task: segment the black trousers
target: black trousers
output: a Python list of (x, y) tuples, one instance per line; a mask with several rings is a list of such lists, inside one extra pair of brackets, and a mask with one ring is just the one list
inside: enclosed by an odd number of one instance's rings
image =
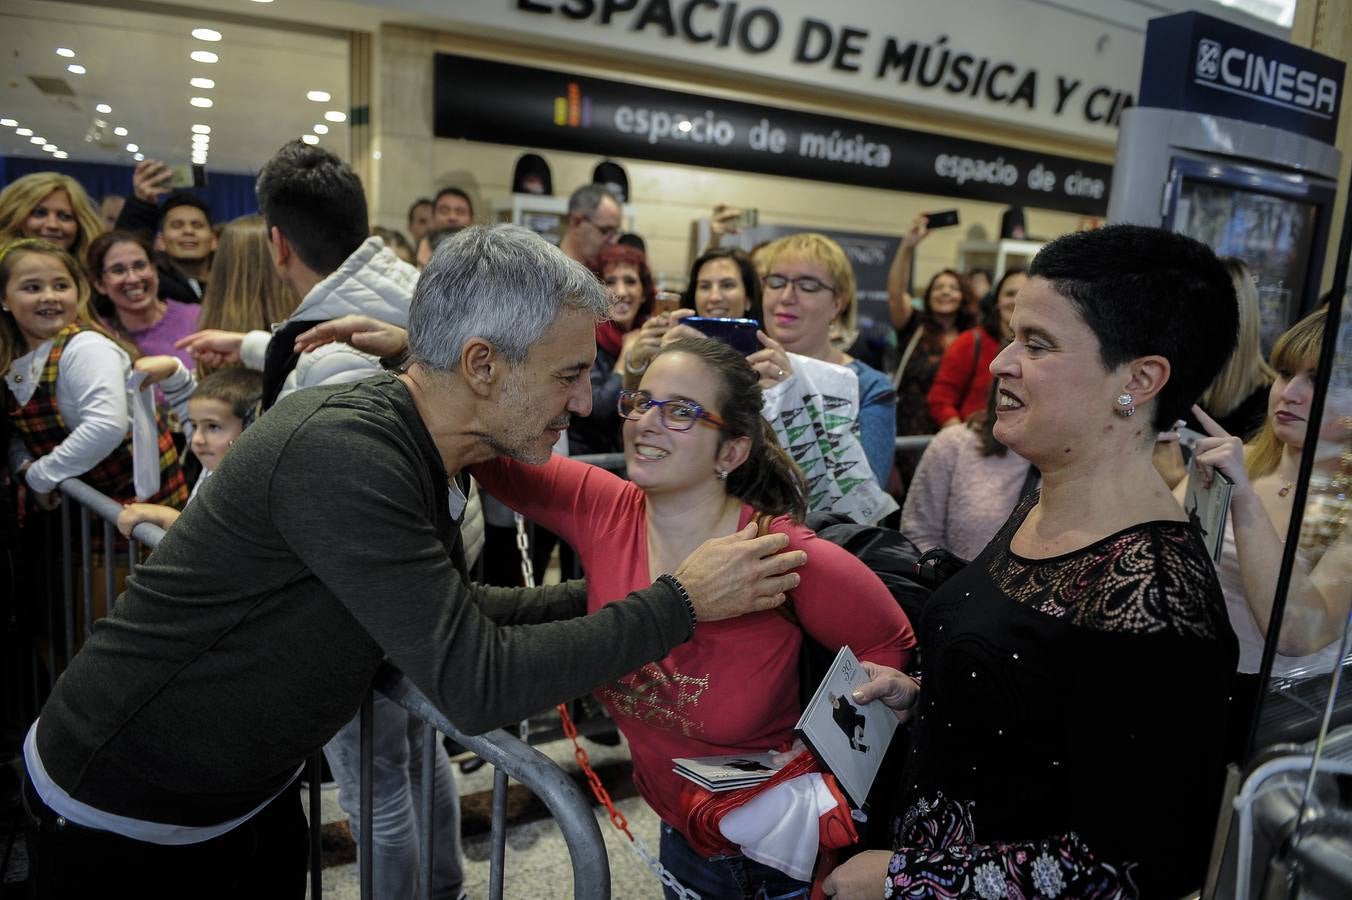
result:
[(289, 788), (242, 825), (214, 839), (192, 845), (168, 846), (148, 843), (71, 823), (59, 816), (43, 802), (26, 776), (23, 791), (30, 871), (38, 898), (136, 897), (147, 900), (163, 898), (271, 898), (297, 900), (305, 896), (309, 844), (307, 822), (297, 787)]

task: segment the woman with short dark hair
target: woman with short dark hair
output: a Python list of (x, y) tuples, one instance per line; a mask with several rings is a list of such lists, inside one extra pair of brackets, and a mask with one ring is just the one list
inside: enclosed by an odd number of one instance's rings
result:
[(1042, 489), (1025, 498), (979, 556), (929, 597), (920, 628), (926, 675), (923, 688), (905, 676), (877, 669), (861, 700), (880, 697), (907, 718), (915, 713), (914, 744), (901, 783), (901, 819), (894, 851), (859, 854), (827, 879), (826, 892), (841, 897), (915, 896), (1180, 897), (1202, 884), (1226, 760), (1225, 709), (1238, 652), (1215, 571), (1204, 543), (1152, 465), (1155, 439), (1209, 384), (1234, 348), (1238, 314), (1229, 275), (1207, 246), (1159, 229), (1120, 225), (1063, 236), (1035, 257), (1013, 315), (1014, 339), (991, 364), (999, 396), (994, 436), (1042, 471)]

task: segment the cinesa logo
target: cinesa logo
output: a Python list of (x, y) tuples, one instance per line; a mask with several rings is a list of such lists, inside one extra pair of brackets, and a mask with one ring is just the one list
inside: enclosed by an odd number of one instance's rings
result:
[(1252, 97), (1265, 102), (1328, 119), (1337, 110), (1337, 85), (1334, 80), (1311, 71), (1237, 47), (1226, 48), (1216, 40), (1202, 39), (1198, 43), (1195, 67), (1196, 83), (1204, 86)]

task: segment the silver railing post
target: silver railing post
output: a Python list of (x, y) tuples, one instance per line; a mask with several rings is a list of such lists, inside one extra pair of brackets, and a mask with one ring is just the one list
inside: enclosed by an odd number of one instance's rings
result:
[[(483, 735), (473, 736), (462, 733), (414, 686), (392, 667), (385, 666), (377, 673), (375, 688), (422, 720), (479, 756), (497, 769), (494, 780), (505, 785), (507, 774), (530, 790), (545, 803), (565, 838), (573, 868), (574, 897), (578, 900), (610, 900), (610, 871), (604, 842), (591, 805), (578, 787), (562, 769), (538, 751), (501, 729)], [(493, 829), (505, 828), (505, 791), (500, 802), (495, 793)], [(498, 884), (496, 897), (501, 897), (502, 865), (496, 860), (490, 872), (490, 894)]]
[[(68, 666), (74, 654), (75, 638), (75, 601), (73, 576), (74, 564), (72, 544), (70, 504), (61, 503), (61, 524), (62, 558), (63, 571), (62, 575), (64, 626), (65, 644), (63, 648), (65, 662), (61, 668)], [(52, 677), (53, 687), (58, 670), (56, 652), (54, 647), (52, 653)]]
[(89, 637), (92, 632), (93, 606), (93, 588), (94, 580), (92, 568), (92, 523), (90, 510), (82, 502), (80, 510), (81, 554), (82, 571), (81, 580), (83, 595), (84, 620), (82, 630), (85, 638)]
[(310, 900), (320, 900), (324, 895), (324, 862), (323, 858), (324, 846), (319, 833), (320, 825), (319, 780), (324, 777), (323, 750), (317, 750), (305, 765), (306, 776), (310, 781)]

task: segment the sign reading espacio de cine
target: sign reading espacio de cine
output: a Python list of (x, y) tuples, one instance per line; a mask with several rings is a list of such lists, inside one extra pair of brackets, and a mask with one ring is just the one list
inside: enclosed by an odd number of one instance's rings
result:
[(654, 160), (1051, 209), (1100, 216), (1106, 213), (1111, 167), (1095, 162), (864, 122), (448, 54), (435, 55), (434, 132), (436, 136)]

